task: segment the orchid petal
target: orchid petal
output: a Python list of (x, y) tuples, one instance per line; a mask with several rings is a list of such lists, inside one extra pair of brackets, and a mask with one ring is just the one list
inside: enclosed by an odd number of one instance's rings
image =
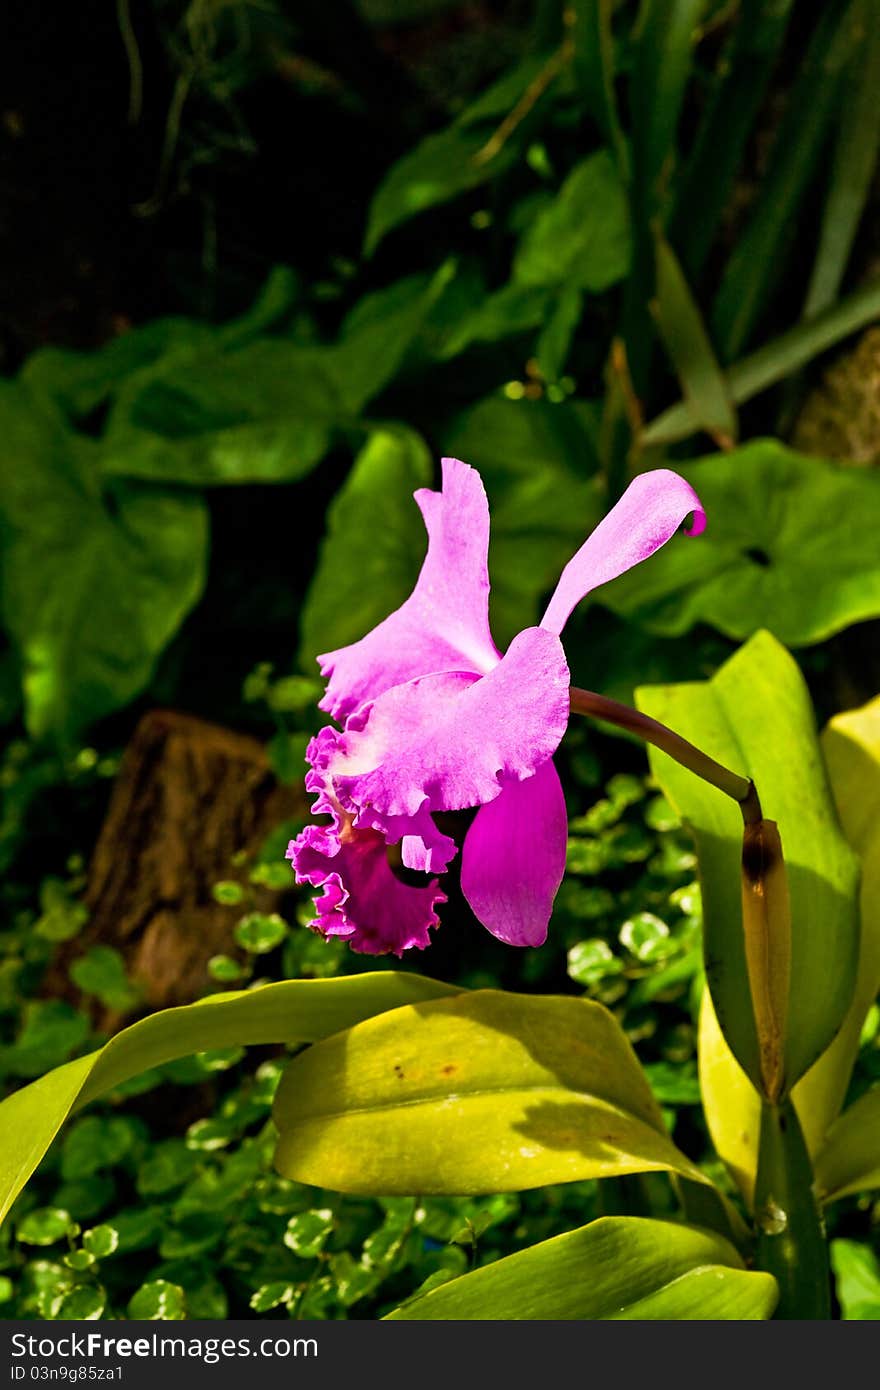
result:
[(363, 710), (336, 736), (335, 747), (324, 745), (322, 767), (332, 781), (334, 793), (347, 813), (357, 816), (366, 811), (377, 826), (381, 817), (415, 816), (425, 804), (433, 812), (483, 805), (497, 797), (505, 786), (532, 776), (553, 754), (565, 730), (569, 714), (569, 672), (559, 638), (537, 627), (520, 632), (499, 664), (481, 679), (467, 673), (443, 672), (393, 688)]
[(348, 830), (341, 836), (336, 827), (311, 824), (290, 844), (287, 856), (293, 860), (297, 882), (323, 888), (322, 896), (315, 901), (316, 917), (310, 925), (327, 938), (340, 937), (348, 941), (353, 950), (367, 954), (394, 953), (400, 957), (406, 949), (428, 947), (430, 929), (438, 924), (435, 906), (447, 900), (434, 879), (423, 887), (408, 886), (395, 876), (389, 865), (384, 838), (374, 830)]
[(693, 522), (685, 534), (696, 537), (705, 529), (705, 513), (696, 492), (685, 480), (671, 470), (657, 469), (638, 476), (565, 567), (540, 625), (544, 629), (559, 634), (579, 601), (593, 590), (617, 577), (650, 556), (673, 536), (688, 515), (693, 514)]
[(462, 851), (461, 888), (476, 917), (497, 939), (514, 946), (539, 946), (545, 941), (554, 899), (565, 871), (567, 836), (567, 814), (562, 788), (553, 762), (549, 760), (529, 779), (506, 786), (497, 798), (480, 808), (467, 834)]
[(487, 498), (478, 472), (456, 459), (443, 459), (443, 491), (421, 489), (414, 493), (428, 532), (428, 551), (415, 587), (406, 602), (358, 642), (318, 657), (322, 673), (329, 681), (320, 706), (339, 720), (394, 686), (436, 671), (452, 669), (480, 673), (490, 670), (500, 658), (490, 633), (488, 614), (489, 581), (487, 567), (489, 516)]

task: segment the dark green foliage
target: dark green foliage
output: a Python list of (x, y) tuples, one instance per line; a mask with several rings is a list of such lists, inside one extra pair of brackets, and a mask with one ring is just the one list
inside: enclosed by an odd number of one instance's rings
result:
[[(388, 8), (234, 3), (212, 17), (198, 4), (146, 6), (169, 100), (152, 118), (164, 135), (137, 217), (198, 203), (204, 241), (186, 289), (79, 342), (102, 341), (91, 351), (25, 341), (0, 392), (0, 795), (0, 1078), (10, 1089), (98, 1045), (93, 1017), (142, 1007), (121, 955), (101, 942), (82, 949), (84, 871), (123, 747), (141, 710), (163, 703), (254, 732), (281, 783), (298, 784), (321, 690), (313, 658), (364, 634), (407, 596), (425, 551), (413, 490), (434, 484), (443, 452), (479, 467), (491, 502), (492, 627), (500, 647), (538, 618), (563, 566), (638, 468), (672, 463), (693, 480), (710, 513), (705, 540), (673, 546), (596, 596), (565, 630), (574, 681), (630, 701), (635, 684), (709, 677), (738, 641), (764, 625), (797, 649), (825, 714), (874, 694), (880, 679), (867, 622), (880, 616), (876, 542), (880, 476), (790, 453), (780, 441), (823, 354), (875, 319), (878, 25), (866, 0), (839, 0), (793, 19), (788, 0), (685, 0), (543, 6), (537, 25), (521, 10), (472, 62), (395, 61), (425, 19), (415, 3), (403, 29), (375, 30)], [(292, 1183), (273, 1174), (270, 1108), (283, 1058), (231, 1047), (182, 1060), (138, 1078), (71, 1123), (0, 1232), (0, 1315), (51, 1318), (373, 1317), (459, 1274), (634, 1201), (635, 1186), (583, 1184), (481, 1199), (356, 1199)], [(562, 754), (571, 821), (568, 866), (545, 949), (514, 953), (479, 931), (454, 889), (434, 946), (413, 967), (465, 985), (585, 993), (614, 1010), (635, 1046), (677, 1142), (732, 1191), (709, 1149), (699, 1105), (694, 1022), (702, 982), (700, 897), (692, 845), (631, 744), (572, 728)], [(327, 978), (376, 965), (310, 933), (308, 898), (289, 892), (276, 912), (258, 911), (253, 887), (292, 890), (283, 852), (298, 823), (279, 825), (242, 877), (238, 862), (213, 886), (233, 943), (207, 966), (217, 991), (267, 979)], [(877, 1210), (854, 1197), (835, 1208), (832, 1253), (843, 1317), (878, 1317)], [(253, 251), (248, 160), (263, 159), (249, 130), (274, 82), (295, 92), (265, 186), (280, 214), (290, 179), (304, 188), (295, 217)], [(876, 1016), (871, 1015), (852, 1090), (879, 1076)], [(681, 1194), (657, 1175), (638, 1188), (658, 1213), (677, 1214)], [(64, 953), (66, 997), (48, 997), (45, 980)], [(740, 431), (742, 449), (708, 457), (700, 431), (725, 450)], [(138, 16), (116, 59), (146, 38)]]

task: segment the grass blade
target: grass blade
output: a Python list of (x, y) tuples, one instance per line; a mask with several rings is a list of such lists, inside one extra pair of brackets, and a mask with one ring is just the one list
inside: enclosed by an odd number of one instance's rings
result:
[(622, 178), (626, 180), (629, 175), (629, 154), (620, 123), (614, 89), (614, 55), (612, 21), (613, 0), (573, 0), (571, 37), (574, 47), (574, 69), (590, 113), (600, 128), (613, 152)]
[(781, 262), (797, 230), (797, 216), (808, 187), (818, 168), (839, 102), (840, 79), (858, 37), (857, 21), (862, 0), (853, 0), (841, 16), (839, 4), (828, 7), (819, 21), (777, 135), (770, 166), (751, 217), (730, 258), (712, 311), (713, 335), (721, 360), (726, 362), (739, 355), (750, 340), (775, 291)]
[(671, 234), (685, 271), (692, 281), (699, 276), (710, 249), (737, 170), (785, 36), (794, 0), (744, 0), (740, 16), (720, 61), (716, 85), (698, 131), (696, 142), (677, 191)]
[[(803, 321), (727, 370), (724, 375), (730, 399), (738, 406), (744, 403), (805, 365), (821, 353), (880, 318), (880, 278), (874, 278), (860, 289), (813, 319)], [(681, 401), (653, 419), (641, 433), (641, 443), (644, 447), (677, 442), (688, 438), (702, 427), (688, 401)]]
[(727, 384), (719, 366), (700, 313), (674, 252), (659, 230), (656, 235), (657, 296), (652, 307), (661, 337), (680, 381), (684, 396), (700, 426), (723, 448), (733, 447), (737, 432), (737, 421)]
[(863, 40), (851, 60), (846, 75), (841, 116), (829, 189), (823, 215), (819, 244), (804, 309), (805, 318), (812, 318), (834, 301), (844, 274), (869, 193), (880, 149), (880, 14), (863, 3), (858, 21)]

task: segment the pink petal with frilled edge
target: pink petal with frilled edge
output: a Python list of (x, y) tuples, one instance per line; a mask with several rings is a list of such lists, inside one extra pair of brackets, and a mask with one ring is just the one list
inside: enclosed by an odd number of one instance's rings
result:
[(354, 817), (367, 810), (373, 824), (386, 817), (416, 815), (424, 805), (432, 812), (478, 806), (495, 799), (505, 786), (532, 776), (553, 754), (565, 731), (569, 713), (569, 672), (559, 638), (537, 627), (520, 632), (497, 667), (479, 680), (466, 673), (441, 673), (392, 688), (353, 718), (331, 746), (329, 738), (321, 749), (321, 767), (342, 807)]
[(345, 830), (342, 839), (334, 826), (309, 825), (289, 847), (287, 856), (293, 860), (297, 882), (323, 888), (323, 895), (315, 900), (316, 917), (310, 925), (326, 937), (342, 937), (357, 953), (402, 955), (406, 949), (428, 947), (430, 929), (439, 923), (435, 907), (446, 900), (435, 879), (422, 887), (407, 886), (390, 869), (384, 837), (372, 830)]
[(696, 537), (705, 529), (705, 513), (696, 493), (686, 481), (671, 470), (657, 469), (638, 476), (565, 567), (540, 625), (551, 632), (560, 633), (577, 603), (591, 591), (615, 578), (650, 556), (673, 536), (688, 515), (693, 514), (694, 521), (685, 534)]
[(428, 532), (428, 551), (413, 593), (404, 604), (358, 642), (318, 657), (322, 673), (329, 681), (320, 707), (341, 720), (363, 704), (394, 686), (429, 673), (453, 669), (481, 673), (490, 670), (500, 658), (490, 633), (488, 614), (489, 583), (487, 565), (489, 534), (488, 502), (479, 473), (456, 459), (443, 459), (443, 491), (420, 490), (414, 493)]
[(530, 779), (507, 786), (495, 800), (480, 808), (466, 836), (462, 852), (461, 885), (465, 898), (482, 924), (501, 941), (516, 946), (540, 946), (545, 940), (553, 902), (565, 871), (567, 834), (567, 813), (560, 780), (552, 761), (546, 762)]

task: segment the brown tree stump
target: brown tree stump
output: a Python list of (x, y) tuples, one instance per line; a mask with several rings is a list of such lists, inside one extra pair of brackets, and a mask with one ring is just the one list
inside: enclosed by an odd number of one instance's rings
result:
[[(152, 1009), (189, 1002), (203, 992), (208, 982), (207, 963), (213, 955), (234, 949), (232, 935), (239, 912), (216, 902), (211, 891), (218, 880), (246, 880), (248, 867), (234, 867), (235, 856), (256, 850), (267, 833), (288, 817), (307, 814), (308, 802), (303, 788), (281, 786), (274, 777), (262, 746), (255, 739), (177, 712), (161, 710), (143, 716), (126, 750), (89, 868), (85, 900), (91, 915), (81, 934), (59, 955), (46, 986), (54, 993), (71, 994), (67, 971), (72, 958), (94, 944), (111, 945), (123, 955), (130, 978), (140, 987), (142, 1005)], [(263, 888), (254, 890), (260, 911), (273, 910), (279, 895)], [(106, 1011), (98, 1020), (100, 1027), (119, 1027), (120, 1016)]]

